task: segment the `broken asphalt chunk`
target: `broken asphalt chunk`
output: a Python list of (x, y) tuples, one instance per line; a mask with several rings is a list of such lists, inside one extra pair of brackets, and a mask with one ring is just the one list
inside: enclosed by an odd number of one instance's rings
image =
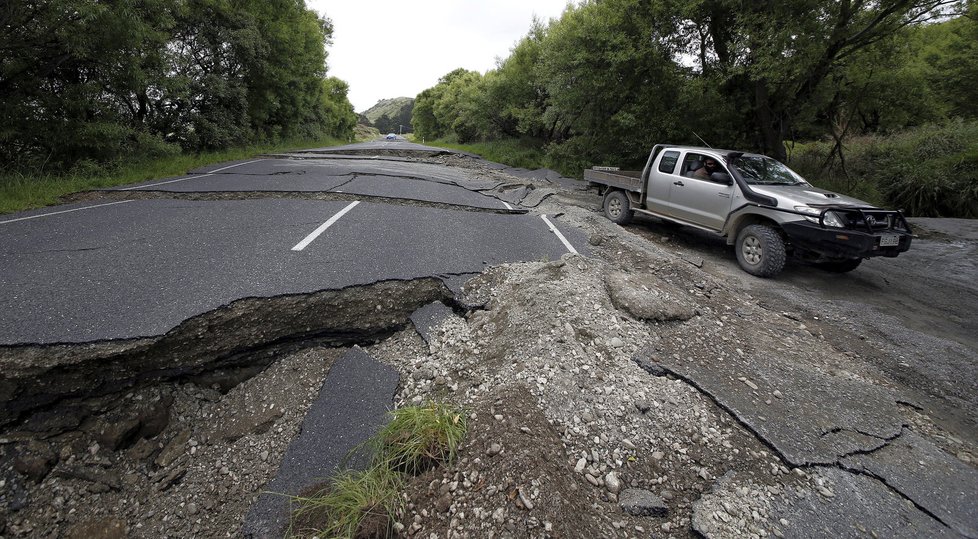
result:
[(642, 516), (663, 517), (667, 515), (669, 508), (661, 498), (649, 491), (635, 488), (629, 488), (620, 493), (619, 504), (623, 511), (629, 514), (637, 516)]
[(375, 434), (386, 423), (400, 379), (398, 371), (377, 361), (357, 347), (346, 352), (331, 368), (317, 398), (308, 411), (303, 421), (300, 434), (288, 447), (275, 478), (262, 489), (262, 493), (249, 511), (243, 527), (243, 536), (253, 538), (282, 537), (289, 518), (288, 496), (294, 496), (334, 475), (342, 466), (361, 469), (367, 465), (372, 456), (364, 452), (351, 452)]
[(903, 435), (873, 453), (854, 455), (843, 459), (842, 463), (845, 468), (876, 477), (965, 537), (978, 539), (978, 471), (943, 451), (927, 440), (911, 431), (905, 431)]
[(771, 520), (782, 521), (789, 523), (779, 527), (784, 537), (884, 537), (896, 539), (927, 538), (955, 538), (960, 536), (931, 516), (915, 507), (884, 484), (868, 476), (853, 474), (837, 469), (826, 469), (819, 472), (830, 485), (834, 496), (828, 497), (805, 490), (802, 497), (795, 490), (772, 500)]
[(410, 315), (410, 319), (420, 336), (430, 345), (434, 330), (446, 320), (455, 315), (453, 311), (443, 303), (437, 301), (428, 304), (418, 309)]
[(670, 321), (676, 320), (683, 321), (688, 320), (695, 315), (697, 306), (687, 298), (688, 293), (649, 274), (630, 274), (622, 272), (612, 272), (605, 277), (605, 284), (611, 300), (615, 307), (635, 318), (643, 320)]
[[(671, 373), (687, 381), (708, 395), (772, 447), (792, 466), (812, 464), (835, 464), (846, 455), (877, 450), (902, 432), (903, 424), (894, 396), (884, 388), (859, 380), (835, 376), (796, 364), (786, 359), (770, 357), (755, 360), (749, 356), (728, 356), (722, 361), (709, 357), (693, 358), (669, 357), (661, 359), (662, 366)], [(792, 388), (791, 398), (768, 399), (770, 392), (779, 387)], [(729, 375), (730, 371), (743, 374), (757, 389)]]

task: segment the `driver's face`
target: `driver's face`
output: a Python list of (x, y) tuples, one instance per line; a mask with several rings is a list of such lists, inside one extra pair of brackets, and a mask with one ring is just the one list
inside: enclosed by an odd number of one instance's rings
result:
[(706, 161), (705, 163), (705, 167), (709, 169), (714, 169), (717, 167), (717, 163), (714, 161)]

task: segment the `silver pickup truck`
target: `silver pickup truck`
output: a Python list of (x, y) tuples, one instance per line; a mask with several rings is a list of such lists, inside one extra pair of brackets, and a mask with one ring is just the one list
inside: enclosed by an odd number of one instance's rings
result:
[(738, 263), (746, 272), (763, 277), (774, 276), (782, 270), (788, 256), (799, 257), (830, 271), (845, 272), (855, 269), (864, 258), (880, 256), (894, 257), (910, 248), (912, 230), (900, 211), (883, 210), (860, 200), (816, 188), (780, 162), (762, 155), (708, 148), (655, 145), (642, 171), (625, 171), (604, 167), (585, 170), (584, 180), (604, 195), (604, 211), (607, 217), (618, 224), (627, 224), (636, 212), (720, 234), (735, 248)]

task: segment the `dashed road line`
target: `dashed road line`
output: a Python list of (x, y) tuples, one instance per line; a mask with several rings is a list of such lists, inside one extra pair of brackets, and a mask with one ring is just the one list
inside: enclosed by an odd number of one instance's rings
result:
[(557, 236), (567, 249), (570, 252), (574, 254), (579, 254), (577, 250), (573, 246), (563, 235), (548, 219), (546, 215), (541, 215), (541, 217), (548, 226), (553, 233)]
[(119, 189), (119, 191), (127, 191), (140, 189), (184, 181), (192, 179), (202, 178), (214, 175), (215, 174), (224, 170), (261, 161), (263, 160), (259, 159), (227, 166), (204, 174), (188, 176), (189, 177), (165, 181), (146, 185), (142, 185), (123, 189)]
[(513, 208), (510, 204), (505, 201), (501, 201), (505, 207), (509, 210), (513, 210)]
[(341, 210), (320, 226), (292, 248), (293, 251), (301, 251), (313, 241), (328, 228), (336, 222), (348, 212), (358, 205), (360, 201), (354, 201)]
[(107, 206), (131, 202), (135, 200), (125, 200), (123, 201), (119, 201), (73, 209), (47, 213), (43, 214), (1, 221), (0, 224), (4, 224), (27, 220), (73, 212), (92, 209)]

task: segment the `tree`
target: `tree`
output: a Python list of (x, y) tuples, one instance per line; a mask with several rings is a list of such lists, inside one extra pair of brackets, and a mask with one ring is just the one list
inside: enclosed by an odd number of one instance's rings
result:
[(562, 155), (576, 158), (582, 165), (608, 159), (620, 160), (628, 163), (645, 159), (655, 139), (673, 138), (679, 124), (676, 112), (678, 90), (682, 81), (681, 72), (673, 62), (668, 49), (650, 35), (659, 23), (644, 0), (608, 0), (565, 11), (559, 22), (552, 24), (543, 43), (541, 79), (546, 80), (547, 104), (543, 118), (547, 141), (557, 145), (571, 143)]
[(792, 135), (794, 127), (814, 113), (813, 100), (822, 84), (841, 68), (843, 62), (872, 45), (891, 36), (902, 28), (939, 16), (954, 2), (950, 0), (899, 0), (886, 2), (806, 0), (745, 3), (732, 0), (671, 0), (658, 5), (660, 16), (675, 14), (676, 31), (671, 38), (681, 51), (696, 56), (703, 74), (716, 73), (723, 82), (723, 94), (734, 101), (750, 103), (749, 115), (745, 117), (755, 134), (754, 146), (782, 161), (787, 158), (784, 140)]
[(964, 8), (961, 16), (940, 24), (926, 26), (918, 29), (918, 35), (921, 45), (918, 61), (922, 69), (926, 70), (932, 86), (948, 107), (950, 115), (966, 118), (978, 118), (978, 73), (978, 1), (972, 0)]
[(412, 114), (412, 123), (414, 131), (421, 137), (434, 139), (451, 134), (463, 142), (473, 139), (476, 131), (473, 127), (471, 112), (473, 95), (469, 87), (479, 82), (482, 77), (479, 73), (459, 68), (441, 77), (435, 86), (424, 91), (416, 97)]
[(69, 168), (80, 162), (107, 162), (137, 156), (217, 148), (280, 137), (346, 136), (353, 131), (345, 84), (326, 78), (326, 48), (332, 36), (332, 23), (306, 7), (303, 0), (75, 0), (8, 0), (0, 10), (0, 160), (6, 165), (22, 169)]

